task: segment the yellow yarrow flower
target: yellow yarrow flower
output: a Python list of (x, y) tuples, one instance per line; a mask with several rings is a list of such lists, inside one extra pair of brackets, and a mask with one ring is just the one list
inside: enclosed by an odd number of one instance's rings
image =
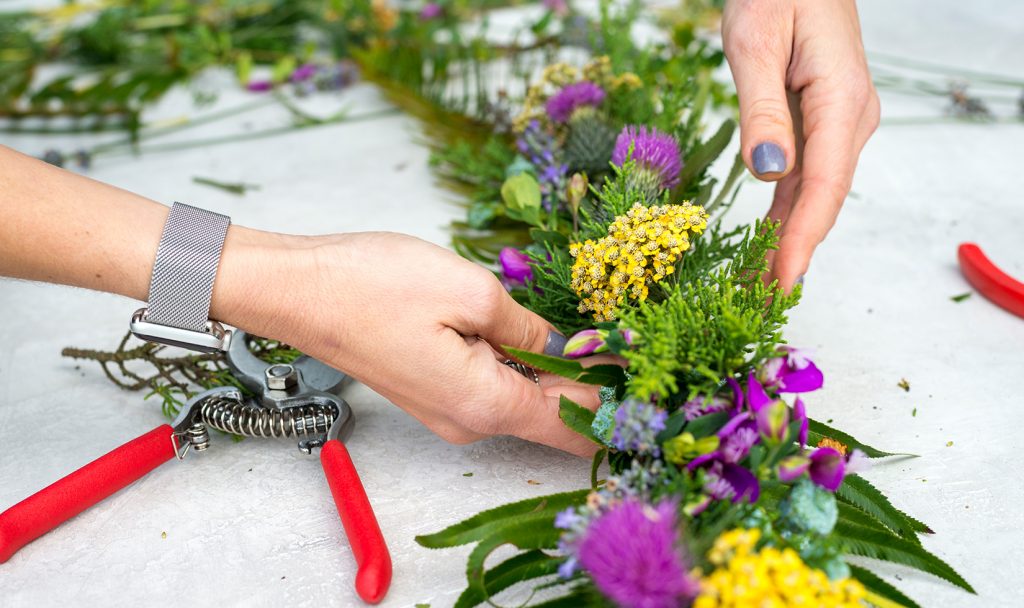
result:
[(597, 241), (590, 240), (570, 245), (569, 252), (575, 260), (572, 270), (570, 287), (582, 298), (578, 308), (581, 313), (592, 312), (596, 322), (615, 320), (619, 308), (628, 300), (643, 301), (648, 297), (650, 285), (657, 283), (675, 272), (675, 265), (690, 245), (690, 238), (698, 235), (706, 228), (708, 215), (701, 206), (686, 202), (680, 205), (660, 205), (647, 207), (637, 202), (624, 216), (617, 217), (608, 228), (608, 234)]
[(759, 530), (736, 529), (724, 533), (717, 539), (707, 558), (718, 568), (701, 579), (702, 591), (693, 604), (693, 608), (766, 608), (770, 607), (843, 608), (863, 608), (866, 591), (859, 582), (849, 578), (832, 581), (821, 571), (807, 566), (793, 549), (768, 547), (754, 551), (760, 536)]

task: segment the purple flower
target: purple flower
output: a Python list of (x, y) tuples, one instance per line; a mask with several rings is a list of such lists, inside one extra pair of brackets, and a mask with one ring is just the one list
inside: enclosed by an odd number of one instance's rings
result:
[(603, 330), (593, 329), (589, 329), (578, 332), (568, 339), (563, 351), (563, 356), (571, 358), (577, 358), (586, 356), (607, 350), (607, 346), (606, 342), (607, 332)]
[(506, 286), (520, 286), (533, 279), (529, 256), (523, 252), (511, 247), (504, 247), (499, 254), (502, 274)]
[(586, 81), (565, 86), (547, 101), (546, 110), (549, 117), (556, 123), (564, 123), (569, 121), (575, 111), (583, 107), (598, 107), (604, 100), (606, 95), (604, 90), (596, 84)]
[(802, 400), (798, 397), (795, 401), (793, 411), (794, 420), (799, 420), (801, 424), (799, 430), (798, 439), (801, 447), (806, 446), (809, 428), (809, 420), (806, 414), (805, 406)]
[(734, 503), (746, 499), (752, 504), (758, 500), (759, 494), (759, 483), (756, 476), (746, 468), (736, 464), (716, 462), (706, 471), (704, 490), (714, 498), (718, 500), (731, 499)]
[(294, 83), (302, 82), (310, 79), (314, 77), (318, 71), (318, 67), (313, 64), (304, 64), (293, 71), (289, 79)]
[(270, 80), (251, 80), (246, 85), (246, 89), (251, 92), (265, 92), (271, 90), (274, 85)]
[(738, 463), (746, 457), (752, 447), (758, 442), (759, 438), (758, 432), (755, 428), (754, 424), (747, 422), (728, 435), (720, 438), (721, 442), (721, 447), (719, 448), (721, 460), (726, 463)]
[(827, 490), (834, 492), (839, 488), (844, 478), (846, 461), (844, 456), (838, 451), (830, 447), (820, 447), (811, 453), (808, 472), (812, 481)]
[(434, 2), (430, 2), (423, 6), (419, 15), (420, 19), (426, 21), (435, 19), (439, 17), (443, 14), (443, 7), (438, 3)]
[(656, 455), (660, 451), (656, 440), (657, 434), (665, 428), (668, 413), (650, 403), (628, 399), (621, 403), (615, 414), (615, 428), (612, 439), (612, 446), (621, 451), (635, 451), (641, 453), (651, 453)]
[(719, 396), (715, 396), (708, 400), (703, 394), (698, 396), (684, 403), (682, 407), (686, 420), (691, 421), (699, 417), (710, 414), (727, 410), (734, 403), (726, 398)]
[(562, 161), (559, 145), (552, 134), (546, 131), (539, 121), (533, 120), (527, 126), (516, 142), (517, 149), (534, 168), (542, 194), (542, 203), (545, 210), (549, 211), (558, 206), (567, 188), (569, 166)]
[(654, 507), (633, 499), (628, 499), (593, 521), (579, 547), (579, 563), (590, 575), (599, 591), (617, 605), (626, 608), (677, 608), (696, 596), (700, 590), (699, 583), (688, 575), (690, 566), (680, 547), (676, 516), (676, 503), (665, 501)]
[(683, 164), (679, 147), (675, 139), (670, 135), (661, 133), (654, 128), (626, 126), (616, 140), (611, 162), (620, 167), (630, 158), (637, 164), (638, 168), (655, 174), (661, 188), (672, 188), (678, 184), (678, 178)]
[(546, 8), (559, 16), (566, 16), (569, 12), (569, 8), (566, 0), (544, 0), (543, 3)]
[(788, 347), (782, 347), (786, 354), (766, 361), (758, 371), (758, 378), (766, 385), (774, 388), (781, 393), (800, 393), (809, 392), (820, 389), (823, 384), (823, 374), (807, 356), (807, 351)]

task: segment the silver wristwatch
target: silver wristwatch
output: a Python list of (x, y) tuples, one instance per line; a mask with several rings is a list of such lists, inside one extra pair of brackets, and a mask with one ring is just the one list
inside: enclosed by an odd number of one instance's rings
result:
[(131, 332), (140, 339), (209, 353), (227, 350), (232, 332), (208, 317), (214, 284), (230, 218), (223, 215), (175, 202), (168, 215), (158, 247), (149, 290), (148, 307), (139, 309), (133, 314), (130, 325)]

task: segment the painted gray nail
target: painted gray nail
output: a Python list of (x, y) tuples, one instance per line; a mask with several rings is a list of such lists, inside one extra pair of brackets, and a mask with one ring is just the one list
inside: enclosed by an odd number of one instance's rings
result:
[(774, 173), (783, 173), (786, 169), (786, 159), (785, 154), (781, 147), (774, 143), (770, 142), (763, 142), (755, 147), (752, 152), (752, 162), (754, 170), (759, 174)]
[(563, 356), (564, 349), (567, 342), (567, 338), (559, 333), (553, 330), (549, 332), (544, 349), (544, 353), (550, 356), (559, 357)]
[(800, 275), (795, 282), (795, 284), (802, 285), (804, 284), (805, 275)]

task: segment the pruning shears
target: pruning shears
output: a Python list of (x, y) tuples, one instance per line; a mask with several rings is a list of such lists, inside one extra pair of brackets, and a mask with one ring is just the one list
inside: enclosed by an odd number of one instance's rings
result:
[(350, 377), (304, 354), (291, 364), (269, 364), (258, 359), (249, 349), (246, 333), (236, 330), (227, 352), (227, 361), (232, 373), (253, 396), (246, 396), (237, 387), (217, 387), (193, 396), (182, 408), (174, 423), (161, 425), (110, 452), (0, 513), (0, 563), (4, 562), (25, 545), (172, 459), (182, 460), (189, 451), (204, 452), (210, 445), (208, 426), (229, 433), (253, 437), (299, 438), (299, 449), (308, 454), (320, 447), (320, 459), (358, 568), (355, 583), (356, 592), (366, 602), (377, 603), (385, 596), (391, 581), (393, 563), (364, 488), (344, 443), (353, 430), (354, 420), (351, 408), (338, 394)]
[(989, 300), (1017, 316), (1024, 317), (1024, 283), (1015, 279), (998, 268), (983, 252), (975, 243), (962, 243), (958, 250), (958, 258), (961, 270), (967, 281)]

